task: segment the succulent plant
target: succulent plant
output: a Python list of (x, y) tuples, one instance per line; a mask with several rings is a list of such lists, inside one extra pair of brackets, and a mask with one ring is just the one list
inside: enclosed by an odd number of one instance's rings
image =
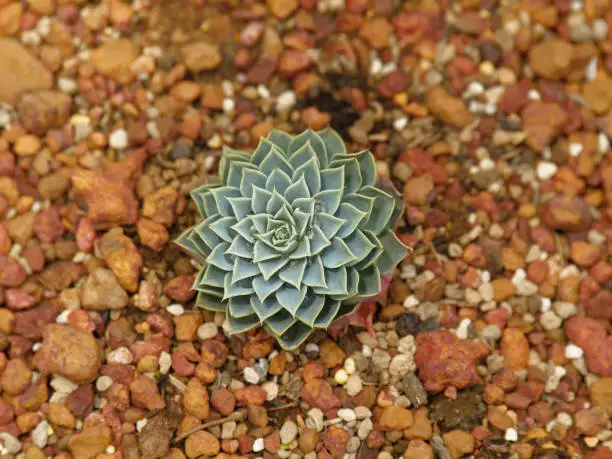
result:
[(373, 156), (368, 150), (349, 155), (341, 138), (334, 130), (316, 132), (308, 130), (294, 137), (280, 131), (272, 131), (267, 138), (262, 138), (253, 154), (226, 148), (219, 166), (219, 181), (196, 188), (191, 194), (204, 220), (178, 237), (177, 244), (204, 264), (194, 282), (198, 305), (206, 309), (225, 312), (232, 333), (244, 332), (261, 325), (287, 349), (298, 347), (315, 328), (325, 329), (337, 318), (353, 311), (361, 301), (376, 296), (381, 288), (381, 276), (390, 273), (407, 250), (394, 234), (394, 226), (403, 209), (403, 201), (389, 182), (376, 185), (376, 168)]

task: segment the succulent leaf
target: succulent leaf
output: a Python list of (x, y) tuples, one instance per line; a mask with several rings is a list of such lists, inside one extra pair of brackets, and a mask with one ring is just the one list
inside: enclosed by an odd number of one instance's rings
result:
[(203, 220), (182, 234), (175, 242), (204, 265), (192, 287), (198, 291), (196, 305), (210, 310), (225, 312), (231, 333), (239, 333), (262, 325), (287, 350), (299, 346), (315, 328), (327, 328), (336, 319), (353, 311), (362, 300), (374, 298), (380, 292), (382, 276), (391, 272), (407, 251), (393, 230), (403, 211), (404, 202), (390, 182), (376, 183), (376, 163), (369, 150), (349, 155), (340, 136), (332, 129), (316, 132), (309, 129), (295, 137), (276, 129), (261, 139), (253, 155), (226, 147), (219, 168), (219, 180), (196, 188), (191, 195)]

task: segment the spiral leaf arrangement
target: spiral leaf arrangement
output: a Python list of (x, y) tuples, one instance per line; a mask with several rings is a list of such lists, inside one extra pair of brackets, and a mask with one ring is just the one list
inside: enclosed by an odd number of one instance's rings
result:
[(231, 332), (239, 333), (262, 325), (286, 349), (297, 348), (315, 328), (325, 329), (337, 318), (352, 312), (361, 301), (377, 295), (381, 287), (381, 276), (390, 273), (405, 254), (407, 250), (392, 231), (403, 210), (403, 200), (389, 183), (376, 184), (376, 170), (373, 155), (368, 151), (348, 155), (343, 140), (334, 130), (316, 132), (308, 130), (295, 137), (280, 131), (272, 131), (267, 138), (262, 138), (253, 154), (226, 148), (219, 167), (219, 181), (199, 187), (191, 193), (203, 220), (180, 236), (177, 243), (204, 265), (193, 285), (198, 292), (197, 304), (206, 309), (225, 312)]

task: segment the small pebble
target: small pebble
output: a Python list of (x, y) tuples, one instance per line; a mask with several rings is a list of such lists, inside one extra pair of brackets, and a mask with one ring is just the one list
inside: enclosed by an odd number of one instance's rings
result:
[(127, 132), (123, 129), (119, 129), (112, 132), (109, 137), (109, 144), (111, 148), (118, 150), (122, 150), (128, 147), (128, 137)]
[(566, 358), (571, 359), (577, 359), (582, 357), (584, 353), (584, 352), (581, 347), (574, 345), (576, 344), (568, 344), (565, 349), (565, 354)]
[(337, 414), (342, 420), (346, 422), (350, 422), (356, 420), (357, 418), (355, 411), (349, 408), (343, 408), (338, 410)]
[(197, 330), (197, 335), (199, 339), (203, 341), (205, 340), (214, 338), (218, 333), (218, 328), (216, 324), (212, 322), (208, 322), (199, 326)]
[(514, 428), (510, 428), (506, 430), (505, 435), (504, 437), (506, 441), (510, 441), (514, 442), (518, 441), (518, 435), (517, 431)]
[(254, 452), (258, 452), (263, 451), (264, 447), (264, 439), (262, 438), (258, 438), (254, 440), (253, 447), (252, 447)]
[(334, 377), (335, 382), (340, 385), (344, 385), (347, 381), (348, 380), (348, 376), (347, 372), (343, 369), (339, 369), (335, 374)]
[(260, 379), (258, 374), (256, 370), (252, 367), (245, 367), (243, 371), (243, 376), (245, 380), (246, 381), (251, 384), (258, 384)]
[(170, 305), (166, 307), (166, 311), (170, 314), (177, 317), (183, 315), (185, 311), (184, 307), (180, 304), (175, 304)]

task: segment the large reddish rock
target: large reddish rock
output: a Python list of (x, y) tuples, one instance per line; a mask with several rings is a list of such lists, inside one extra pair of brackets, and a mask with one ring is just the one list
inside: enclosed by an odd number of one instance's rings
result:
[(301, 396), (305, 402), (312, 406), (321, 409), (324, 413), (334, 408), (338, 408), (341, 406), (341, 402), (335, 394), (332, 388), (327, 381), (319, 378), (307, 380), (301, 390)]
[(45, 326), (43, 334), (43, 343), (41, 348), (34, 358), (34, 364), (44, 374), (59, 374), (77, 384), (84, 384), (92, 382), (97, 376), (101, 363), (102, 353), (94, 337), (85, 331), (66, 325), (50, 324)]
[(481, 342), (462, 341), (450, 332), (445, 330), (423, 333), (417, 335), (417, 349), (414, 360), (419, 370), (419, 378), (423, 383), (424, 388), (430, 392), (439, 392), (450, 386), (458, 388), (464, 388), (481, 382), (476, 369), (476, 363), (488, 354), (487, 347)]
[(136, 179), (139, 175), (147, 155), (145, 149), (138, 149), (117, 162), (109, 164), (102, 169), (94, 170), (79, 169), (72, 175), (72, 183), (77, 192), (82, 195), (88, 209), (88, 217), (97, 229), (107, 229), (115, 226), (135, 224), (138, 218), (138, 204), (133, 191)]
[(558, 195), (544, 203), (541, 210), (541, 218), (543, 223), (550, 228), (560, 230), (569, 231), (584, 230), (589, 228), (592, 220), (588, 204), (581, 198), (577, 196), (565, 195)]
[(567, 335), (570, 340), (583, 349), (585, 358), (589, 371), (599, 376), (604, 377), (612, 376), (612, 338), (608, 336), (604, 327), (601, 323), (594, 319), (586, 317), (573, 317), (565, 322), (565, 330)]
[(535, 101), (528, 104), (526, 108), (522, 111), (521, 116), (523, 123), (523, 128), (527, 136), (526, 142), (529, 147), (538, 152), (542, 152), (560, 132), (562, 127), (567, 120), (567, 115), (563, 109), (556, 103), (548, 103)]

